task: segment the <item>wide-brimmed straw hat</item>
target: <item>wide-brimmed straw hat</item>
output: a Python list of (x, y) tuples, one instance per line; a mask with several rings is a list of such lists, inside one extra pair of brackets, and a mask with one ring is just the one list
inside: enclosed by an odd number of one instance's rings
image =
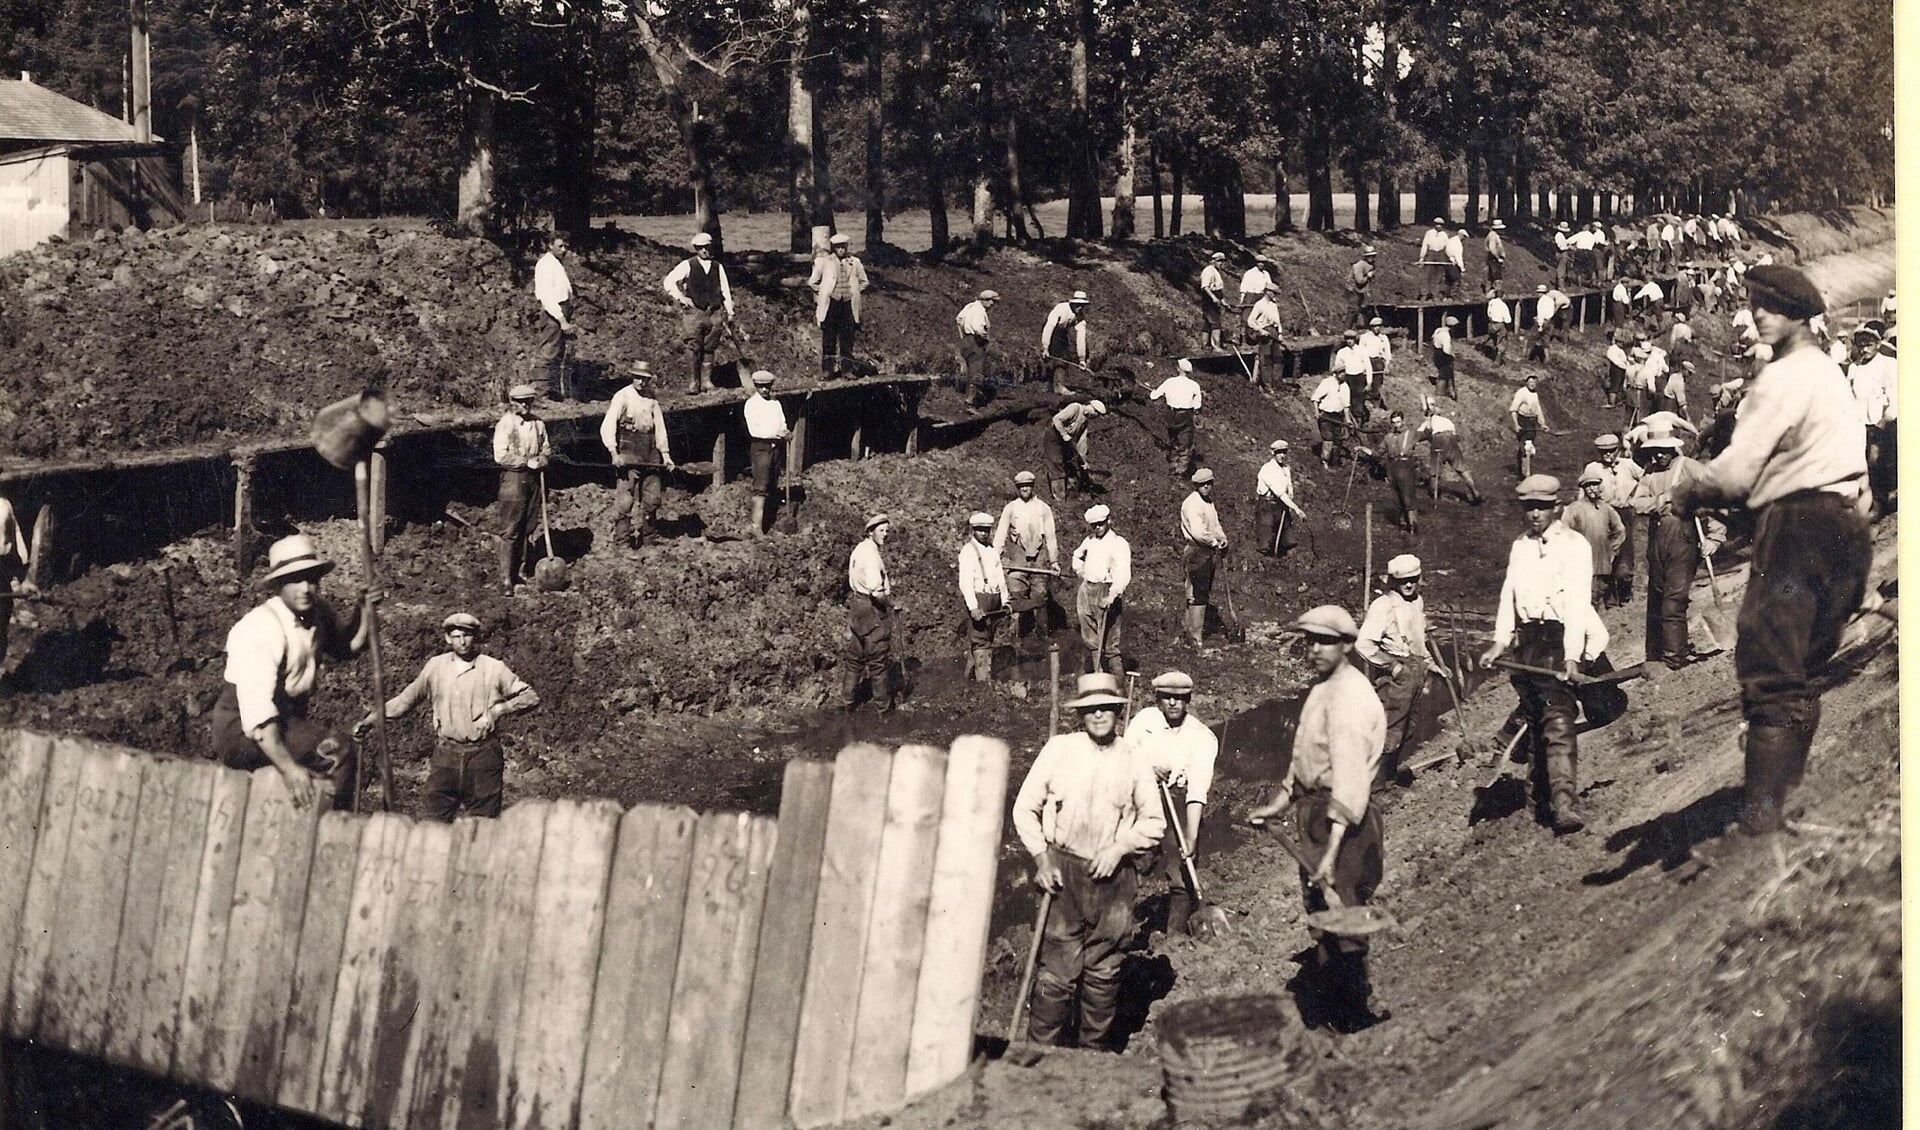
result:
[(1076, 684), (1076, 697), (1064, 704), (1069, 709), (1082, 710), (1100, 706), (1123, 706), (1128, 701), (1120, 692), (1119, 680), (1116, 676), (1105, 673), (1079, 675)]
[(273, 586), (291, 579), (310, 575), (317, 579), (335, 569), (335, 563), (321, 556), (311, 538), (296, 533), (278, 540), (269, 547), (268, 560), (269, 570), (260, 583), (264, 586)]

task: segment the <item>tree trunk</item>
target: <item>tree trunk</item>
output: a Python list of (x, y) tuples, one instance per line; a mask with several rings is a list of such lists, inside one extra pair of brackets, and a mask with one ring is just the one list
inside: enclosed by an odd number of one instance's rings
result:
[(1598, 194), (1597, 206), (1599, 218), (1610, 221), (1615, 215), (1615, 195), (1611, 192), (1603, 191)]
[(1007, 188), (1007, 216), (1009, 233), (1018, 243), (1026, 243), (1030, 238), (1024, 218), (1025, 190), (1022, 180), (1018, 152), (1018, 128), (1017, 115), (1009, 108), (1004, 121), (1004, 165)]
[(1072, 100), (1069, 124), (1069, 202), (1066, 236), (1075, 239), (1100, 239), (1101, 232), (1098, 172), (1092, 147), (1090, 105), (1090, 54), (1096, 30), (1094, 0), (1076, 0), (1075, 34), (1071, 50), (1071, 84)]
[(1537, 189), (1537, 214), (1542, 221), (1547, 221), (1553, 218), (1553, 201), (1550, 187), (1543, 185)]
[(1150, 139), (1147, 150), (1152, 198), (1153, 230), (1155, 239), (1163, 238), (1165, 234), (1162, 194), (1162, 181), (1157, 141)]
[(1595, 218), (1595, 191), (1591, 188), (1583, 188), (1578, 191), (1576, 199), (1576, 219), (1583, 224), (1589, 222)]
[(1123, 96), (1121, 103), (1123, 130), (1118, 156), (1118, 174), (1116, 180), (1109, 239), (1117, 244), (1134, 238), (1136, 222), (1136, 126), (1131, 115), (1131, 98)]
[[(473, 235), (486, 235), (492, 226), (495, 189), (495, 127), (497, 94), (472, 83), (464, 84), (461, 91), (463, 99), (462, 168), (457, 189), (456, 227)], [(459, 28), (459, 42), (464, 64), (474, 76), (490, 81), (496, 77), (494, 46), (499, 34), (499, 12), (494, 0), (479, 0), (465, 16)]]
[(1533, 215), (1529, 179), (1530, 171), (1516, 145), (1512, 166), (1513, 172), (1514, 218), (1520, 221), (1530, 221)]
[(1433, 218), (1450, 218), (1452, 214), (1450, 194), (1450, 168), (1443, 165), (1440, 169), (1424, 174), (1415, 183), (1415, 205), (1419, 221), (1424, 224)]
[(1466, 194), (1463, 211), (1463, 223), (1470, 227), (1478, 226), (1480, 222), (1482, 179), (1481, 157), (1477, 146), (1469, 146), (1465, 156)]
[(1227, 155), (1210, 156), (1203, 164), (1202, 191), (1203, 216), (1206, 233), (1212, 237), (1240, 241), (1246, 238), (1244, 185), (1237, 160)]
[(867, 19), (866, 71), (865, 76), (865, 184), (866, 188), (865, 243), (870, 250), (884, 241), (885, 212), (884, 117), (884, 62), (886, 49), (884, 27), (877, 10), (870, 10)]
[(1171, 193), (1172, 197), (1169, 230), (1169, 236), (1178, 238), (1182, 233), (1184, 205), (1184, 177), (1185, 165), (1184, 150), (1176, 148), (1171, 157)]
[(1308, 212), (1306, 226), (1309, 231), (1330, 231), (1334, 228), (1332, 171), (1325, 143), (1317, 139), (1310, 146), (1308, 177)]
[[(1391, 141), (1396, 135), (1400, 42), (1398, 35), (1398, 22), (1390, 11), (1383, 23), (1383, 51), (1379, 85), (1385, 134)], [(1388, 151), (1378, 183), (1377, 221), (1379, 229), (1384, 232), (1400, 225), (1402, 221), (1399, 190), (1392, 172), (1393, 152)]]
[(1283, 155), (1275, 155), (1272, 160), (1272, 172), (1275, 200), (1274, 233), (1279, 234), (1290, 234), (1296, 229), (1291, 209), (1291, 197), (1288, 172)]
[(1571, 222), (1573, 218), (1573, 196), (1564, 186), (1555, 189), (1555, 220), (1562, 222)]
[(566, 69), (560, 99), (556, 150), (554, 223), (556, 230), (575, 232), (591, 227), (597, 115), (597, 84), (592, 61), (597, 55), (598, 2), (576, 6), (570, 10), (566, 36), (571, 63)]
[(1372, 229), (1368, 179), (1363, 170), (1356, 165), (1349, 173), (1354, 199), (1354, 211), (1353, 230), (1358, 233), (1370, 233)]
[(810, 0), (798, 0), (791, 9), (792, 31), (789, 59), (789, 114), (788, 118), (790, 250), (795, 253), (825, 253), (831, 233), (832, 217), (820, 178), (821, 160), (815, 137), (818, 120), (809, 67), (811, 44)]
[(1488, 188), (1487, 214), (1489, 219), (1498, 218), (1505, 220), (1512, 220), (1512, 206), (1509, 176), (1510, 162), (1504, 142), (1497, 141), (1492, 143), (1484, 152), (1485, 172)]

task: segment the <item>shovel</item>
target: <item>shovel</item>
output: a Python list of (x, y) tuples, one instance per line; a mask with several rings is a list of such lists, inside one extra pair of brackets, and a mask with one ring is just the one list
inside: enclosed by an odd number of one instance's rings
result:
[(791, 478), (782, 481), (782, 505), (779, 515), (774, 524), (776, 530), (783, 534), (795, 534), (799, 532), (798, 516), (793, 501)]
[(1717, 577), (1708, 548), (1704, 525), (1697, 515), (1693, 520), (1699, 544), (1701, 559), (1707, 571), (1713, 608), (1711, 612), (1702, 612), (1701, 621), (1715, 653), (1726, 651), (1735, 635), (1726, 622), (1723, 598), (1717, 582)]
[(544, 469), (539, 474), (542, 531), (546, 554), (535, 566), (535, 584), (540, 591), (553, 592), (562, 591), (569, 586), (568, 568), (565, 561), (556, 555), (551, 537), (548, 499)]
[[(1245, 643), (1247, 638), (1247, 629), (1238, 617), (1234, 606), (1233, 593), (1230, 577), (1230, 571), (1223, 567), (1220, 572), (1226, 599), (1226, 614), (1223, 620), (1224, 631), (1229, 642), (1237, 644)], [(1222, 555), (1224, 566), (1224, 551)]]
[[(1307, 922), (1312, 928), (1341, 937), (1363, 938), (1397, 927), (1397, 922), (1384, 908), (1372, 905), (1346, 906), (1332, 885), (1322, 880), (1317, 884), (1330, 909), (1307, 914)], [(1318, 865), (1309, 859), (1301, 846), (1271, 821), (1264, 821), (1266, 826), (1277, 842), (1310, 874)]]
[(1030, 1067), (1038, 1063), (1044, 1054), (1042, 1049), (1030, 1043), (1024, 1023), (1044, 933), (1054, 895), (1052, 891), (1044, 891), (1036, 915), (1029, 951), (1024, 965), (1008, 1030), (1006, 1059), (1017, 1066)]
[(1158, 788), (1181, 855), (1182, 877), (1194, 907), (1189, 916), (1189, 931), (1197, 938), (1209, 941), (1229, 933), (1229, 922), (1222, 907), (1205, 902), (1196, 868), (1192, 860), (1192, 847), (1187, 838), (1184, 826), (1165, 781), (1158, 781)]

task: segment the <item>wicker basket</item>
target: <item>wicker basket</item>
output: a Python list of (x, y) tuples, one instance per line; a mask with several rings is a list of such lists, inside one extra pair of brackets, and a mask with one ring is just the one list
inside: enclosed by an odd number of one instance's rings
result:
[(1230, 1125), (1278, 1114), (1304, 1114), (1287, 1089), (1307, 1066), (1309, 1057), (1301, 1047), (1299, 1018), (1278, 995), (1247, 995), (1182, 1001), (1162, 1010), (1154, 1019), (1162, 1061), (1166, 1099), (1176, 1124)]

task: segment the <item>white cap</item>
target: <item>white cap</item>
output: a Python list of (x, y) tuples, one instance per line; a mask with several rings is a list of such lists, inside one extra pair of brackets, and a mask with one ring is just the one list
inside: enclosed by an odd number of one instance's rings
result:
[(1106, 523), (1110, 518), (1110, 508), (1104, 504), (1097, 504), (1084, 512), (1084, 518), (1087, 523), (1091, 524)]
[(995, 519), (989, 514), (983, 511), (975, 511), (969, 515), (968, 524), (970, 528), (986, 528), (991, 529), (995, 524)]
[(1181, 358), (1176, 361), (1176, 368), (1179, 373), (1188, 374), (1194, 372), (1192, 362), (1186, 358)]
[(697, 248), (710, 245), (713, 241), (710, 233), (702, 231), (693, 236), (691, 243), (692, 247)]
[(1422, 566), (1418, 557), (1412, 554), (1399, 554), (1387, 562), (1387, 575), (1390, 579), (1401, 580), (1419, 577), (1422, 572)]
[(1108, 409), (1104, 402), (1098, 399), (1094, 399), (1087, 404), (1089, 408), (1095, 415), (1104, 415), (1108, 413)]

